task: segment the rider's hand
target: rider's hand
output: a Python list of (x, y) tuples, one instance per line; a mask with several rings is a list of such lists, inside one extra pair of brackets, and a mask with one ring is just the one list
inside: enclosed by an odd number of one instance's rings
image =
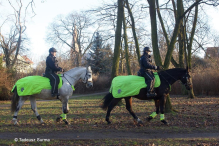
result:
[(162, 70), (165, 69), (161, 66), (157, 66), (157, 70)]
[(63, 72), (64, 72), (64, 69), (61, 68), (60, 71)]

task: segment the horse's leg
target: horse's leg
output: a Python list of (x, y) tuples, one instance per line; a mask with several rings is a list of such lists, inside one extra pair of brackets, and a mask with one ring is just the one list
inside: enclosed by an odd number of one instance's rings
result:
[(114, 98), (111, 102), (108, 107), (106, 116), (106, 120), (108, 124), (112, 124), (111, 123), (110, 119), (109, 121), (110, 113), (112, 110), (118, 103), (121, 99), (122, 98)]
[(137, 125), (143, 125), (143, 123), (136, 115), (133, 111), (132, 108), (132, 97), (127, 97), (126, 99), (125, 97), (126, 107), (126, 108), (133, 117), (135, 122), (139, 124)]
[(25, 97), (19, 97), (19, 100), (15, 111), (14, 114), (12, 121), (14, 124), (14, 125), (18, 125), (19, 123), (17, 121), (17, 116), (19, 111), (23, 105), (25, 101), (27, 98)]
[(65, 123), (67, 126), (69, 124), (67, 120), (67, 113), (69, 112), (68, 99), (69, 98), (65, 98), (66, 100), (63, 99), (62, 104), (62, 109), (63, 113), (60, 115), (60, 118), (57, 118), (56, 121), (59, 122), (61, 118)]
[(39, 120), (41, 124), (44, 123), (44, 122), (39, 114), (37, 110), (36, 101), (37, 100), (33, 97), (30, 98), (31, 108), (36, 115), (37, 119)]
[(158, 114), (159, 114), (160, 101), (158, 100), (154, 100), (156, 109), (156, 112), (153, 112), (147, 119), (147, 121), (149, 121), (156, 117), (157, 115)]
[(164, 106), (165, 102), (164, 97), (163, 95), (160, 100), (160, 106), (159, 104), (160, 108), (160, 113), (161, 111), (160, 117), (160, 121), (166, 125), (169, 125), (165, 119), (164, 114)]

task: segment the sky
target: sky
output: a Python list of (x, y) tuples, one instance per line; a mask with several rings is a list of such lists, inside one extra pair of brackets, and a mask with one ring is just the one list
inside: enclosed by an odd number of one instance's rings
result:
[(54, 47), (56, 48), (56, 46), (51, 46), (47, 43), (45, 41), (47, 29), (48, 25), (53, 22), (54, 18), (59, 15), (61, 14), (66, 15), (74, 11), (87, 10), (97, 6), (101, 0), (46, 0), (46, 1), (42, 3), (41, 0), (36, 0), (36, 6), (34, 10), (35, 10), (36, 16), (33, 17), (31, 22), (28, 26), (27, 34), (31, 39), (32, 44), (33, 48), (31, 48), (33, 55), (32, 53), (31, 59), (35, 62), (37, 62), (43, 59), (47, 56), (48, 56), (48, 52), (49, 48)]
[[(34, 63), (38, 62), (42, 60), (45, 60), (48, 55), (48, 49), (52, 47), (57, 47), (55, 46), (51, 46), (45, 41), (47, 29), (48, 25), (53, 22), (54, 18), (61, 14), (66, 15), (74, 11), (88, 10), (89, 9), (96, 7), (102, 3), (102, 0), (34, 0), (35, 4), (34, 9), (34, 13), (35, 11), (36, 15), (30, 19), (31, 18), (28, 18), (26, 24), (27, 28), (25, 32), (30, 40), (30, 50), (31, 50), (28, 56)], [(0, 12), (2, 17), (8, 15), (8, 14), (13, 12), (11, 8), (9, 7), (8, 2), (7, 0), (0, 0)], [(16, 0), (12, 0), (10, 1), (14, 1)]]
[[(35, 63), (45, 59), (48, 54), (48, 51), (51, 46), (47, 43), (45, 39), (46, 37), (47, 28), (50, 23), (52, 23), (55, 17), (61, 14), (66, 15), (74, 11), (87, 10), (98, 6), (102, 4), (102, 0), (35, 0), (35, 5), (34, 10), (36, 14), (35, 16), (30, 19), (29, 18), (27, 24), (26, 22), (27, 28), (26, 33), (27, 35), (30, 39), (30, 52), (27, 56)], [(217, 32), (219, 32), (219, 26), (218, 28), (219, 20), (218, 18), (219, 14), (219, 10), (212, 8), (212, 7), (208, 9), (207, 13), (209, 16), (209, 22), (212, 28), (213, 29)], [(1, 11), (2, 16), (7, 13), (10, 13), (7, 11), (12, 10), (7, 8), (8, 4), (8, 0), (0, 0), (1, 8), (0, 13)], [(2, 8), (3, 5), (3, 10)], [(57, 46), (52, 46), (55, 47)]]

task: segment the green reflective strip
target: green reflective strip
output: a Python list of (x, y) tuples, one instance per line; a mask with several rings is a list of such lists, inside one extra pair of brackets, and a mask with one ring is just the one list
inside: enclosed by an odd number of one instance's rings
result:
[(157, 116), (156, 112), (153, 112), (150, 116), (153, 118)]
[(160, 114), (160, 119), (161, 121), (165, 119), (164, 116), (164, 114)]
[(73, 90), (74, 92), (75, 90), (75, 89), (73, 85), (71, 86)]
[(66, 119), (66, 114), (63, 113), (59, 116), (62, 117), (62, 120)]

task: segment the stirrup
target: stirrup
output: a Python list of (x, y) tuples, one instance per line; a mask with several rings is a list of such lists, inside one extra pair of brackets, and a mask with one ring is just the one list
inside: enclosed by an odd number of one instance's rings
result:
[(55, 93), (51, 95), (53, 96), (51, 97), (57, 97), (58, 100), (60, 95), (59, 93)]

